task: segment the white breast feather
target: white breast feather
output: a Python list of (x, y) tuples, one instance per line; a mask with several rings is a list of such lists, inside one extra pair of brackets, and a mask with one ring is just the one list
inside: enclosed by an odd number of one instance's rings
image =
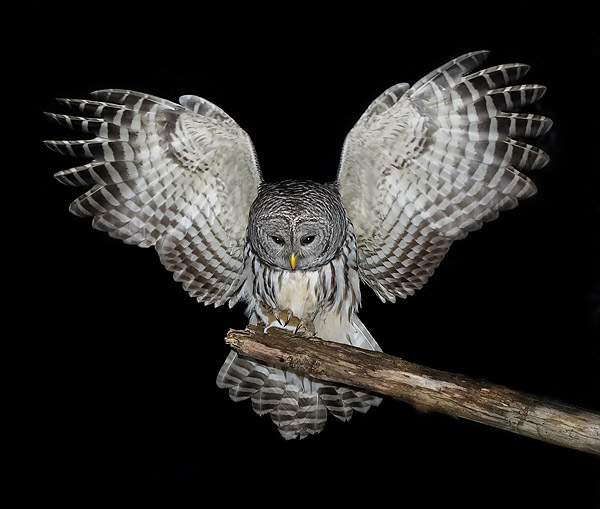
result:
[(316, 287), (318, 283), (319, 275), (319, 271), (303, 271), (293, 272), (287, 271), (283, 274), (277, 298), (278, 305), (280, 309), (284, 309), (291, 310), (294, 315), (300, 317), (305, 317), (310, 316), (315, 310), (317, 303), (317, 294)]

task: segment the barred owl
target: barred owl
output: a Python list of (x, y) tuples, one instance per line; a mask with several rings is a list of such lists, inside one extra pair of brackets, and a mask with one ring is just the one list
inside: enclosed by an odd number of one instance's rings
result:
[[(214, 305), (246, 303), (249, 321), (379, 351), (379, 346), (357, 316), (361, 300), (361, 282), (372, 289), (383, 302), (408, 297), (425, 284), (453, 243), (536, 192), (534, 184), (518, 170), (542, 168), (549, 161), (546, 153), (522, 140), (543, 134), (552, 126), (549, 118), (517, 111), (541, 98), (546, 88), (538, 85), (514, 85), (529, 69), (521, 63), (500, 65), (476, 71), (489, 55), (485, 50), (459, 56), (410, 86), (404, 83), (390, 87), (371, 104), (345, 138), (336, 182), (324, 184), (294, 180), (268, 183), (263, 180), (253, 145), (248, 135), (222, 109), (204, 99), (189, 95), (181, 97), (179, 104), (143, 93), (115, 89), (92, 92), (93, 100), (57, 100), (80, 116), (47, 114), (60, 124), (93, 135), (85, 141), (46, 141), (48, 148), (67, 155), (91, 158), (92, 162), (55, 174), (62, 183), (90, 188), (69, 207), (75, 215), (93, 217), (93, 226), (125, 242), (143, 247), (154, 246), (162, 263), (197, 301)], [(380, 398), (366, 392), (314, 380), (230, 353), (216, 379), (235, 401), (249, 399), (257, 414), (269, 414), (285, 438), (300, 438), (322, 431), (329, 412), (343, 421), (380, 403)]]

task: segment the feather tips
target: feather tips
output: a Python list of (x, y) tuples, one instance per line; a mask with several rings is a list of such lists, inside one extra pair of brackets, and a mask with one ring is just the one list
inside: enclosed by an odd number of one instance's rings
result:
[[(195, 298), (203, 302), (218, 305), (230, 299), (241, 285), (245, 226), (250, 205), (256, 195), (261, 176), (252, 144), (247, 134), (222, 110), (206, 100), (192, 96), (182, 96), (182, 105), (154, 96), (126, 90), (110, 89), (92, 92), (93, 100), (58, 99), (61, 105), (73, 111), (75, 115), (48, 113), (50, 119), (65, 127), (91, 135), (87, 140), (44, 142), (52, 150), (71, 157), (93, 159), (89, 163), (56, 173), (55, 177), (64, 184), (89, 187), (88, 191), (74, 201), (69, 209), (76, 215), (93, 217), (92, 226), (126, 242), (144, 247), (156, 246), (163, 263)], [(227, 206), (233, 195), (237, 200), (237, 207)]]
[(515, 85), (529, 70), (529, 66), (519, 63), (499, 65), (476, 71), (488, 56), (488, 51), (477, 51), (457, 58), (428, 74), (407, 90), (386, 109), (376, 107), (385, 99), (386, 92), (374, 101), (347, 136), (341, 158), (338, 183), (344, 204), (354, 225), (359, 247), (359, 267), (362, 279), (381, 299), (393, 301), (396, 296), (406, 297), (425, 284), (453, 242), (498, 216), (500, 211), (515, 207), (519, 201), (536, 193), (534, 183), (519, 171), (543, 168), (549, 161), (546, 152), (522, 140), (542, 135), (550, 129), (552, 121), (544, 116), (520, 113), (520, 108), (539, 100), (545, 92), (545, 87), (533, 84)]
[(269, 415), (278, 428), (281, 435), (286, 439), (303, 438), (320, 432), (325, 427), (328, 412), (343, 421), (349, 420), (355, 411), (363, 413), (380, 403), (380, 398), (367, 393), (340, 386), (318, 382), (298, 375), (294, 373), (267, 366), (251, 360), (240, 357), (234, 352), (230, 352), (217, 377), (217, 384), (219, 388), (227, 389), (231, 398), (236, 402), (251, 399), (253, 410), (260, 415)]

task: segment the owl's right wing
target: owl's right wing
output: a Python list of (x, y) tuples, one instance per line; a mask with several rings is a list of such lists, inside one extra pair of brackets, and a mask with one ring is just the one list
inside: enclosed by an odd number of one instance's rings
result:
[(88, 191), (73, 202), (70, 209), (75, 215), (93, 217), (93, 226), (127, 243), (145, 247), (155, 246), (161, 261), (190, 294), (202, 303), (219, 305), (236, 302), (243, 275), (243, 256), (249, 209), (257, 194), (261, 175), (252, 143), (248, 135), (222, 110), (210, 102), (195, 96), (182, 96), (179, 104), (138, 92), (111, 89), (92, 92), (93, 100), (58, 100), (82, 116), (46, 114), (62, 125), (93, 135), (92, 139), (77, 141), (48, 141), (46, 146), (62, 154), (92, 159), (91, 163), (57, 173), (56, 178), (64, 184), (91, 187)]
[(487, 57), (488, 51), (479, 51), (460, 56), (430, 73), (412, 86), (401, 84), (391, 87), (372, 103), (347, 136), (344, 145), (337, 182), (344, 206), (353, 224), (357, 240), (361, 279), (383, 300), (394, 301), (396, 297), (407, 297), (423, 286), (439, 264), (453, 242), (498, 216), (498, 212), (517, 206), (517, 201), (535, 194), (535, 186), (519, 169), (537, 169), (547, 164), (548, 156), (541, 150), (521, 140), (546, 133), (553, 123), (543, 116), (518, 113), (518, 109), (541, 98), (546, 88), (538, 85), (511, 85), (526, 73), (528, 66), (521, 64), (505, 64), (473, 72)]

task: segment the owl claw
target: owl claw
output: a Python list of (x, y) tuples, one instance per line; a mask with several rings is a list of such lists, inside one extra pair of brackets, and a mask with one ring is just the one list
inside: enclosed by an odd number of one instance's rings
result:
[(316, 333), (314, 325), (312, 321), (306, 320), (300, 320), (294, 331), (295, 334), (301, 335), (305, 337), (315, 337)]
[(263, 316), (263, 321), (267, 324), (264, 330), (265, 334), (271, 327), (276, 327), (286, 329), (291, 331), (295, 334), (298, 334), (307, 337), (311, 337), (315, 335), (315, 330), (312, 321), (297, 318), (290, 309), (283, 310), (271, 308), (261, 304), (260, 308)]
[(291, 310), (274, 310), (274, 313), (279, 324), (283, 327), (287, 327), (290, 322), (292, 318), (295, 318)]

